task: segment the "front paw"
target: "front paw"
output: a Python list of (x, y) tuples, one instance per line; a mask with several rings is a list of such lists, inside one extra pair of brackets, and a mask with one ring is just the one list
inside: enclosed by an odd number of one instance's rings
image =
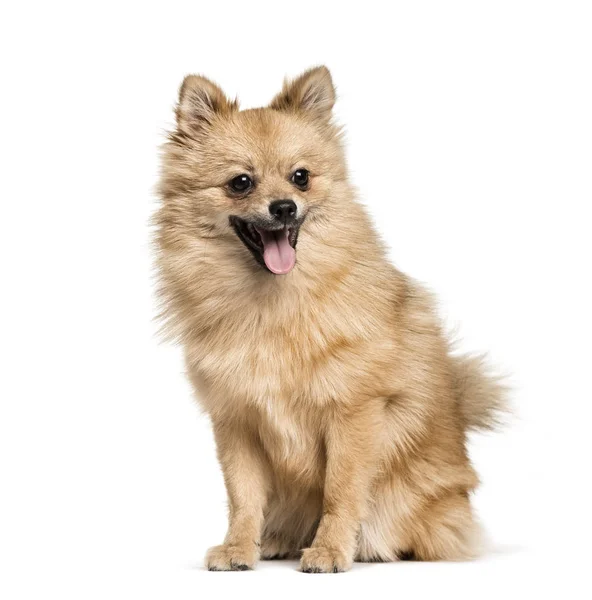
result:
[(252, 544), (234, 545), (226, 545), (214, 546), (208, 550), (205, 561), (207, 569), (211, 571), (240, 571), (253, 569), (259, 557), (259, 550), (257, 546)]
[(336, 573), (346, 571), (352, 566), (352, 559), (348, 557), (346, 553), (342, 551), (324, 547), (313, 547), (304, 550), (302, 556), (300, 564), (301, 570), (306, 573)]

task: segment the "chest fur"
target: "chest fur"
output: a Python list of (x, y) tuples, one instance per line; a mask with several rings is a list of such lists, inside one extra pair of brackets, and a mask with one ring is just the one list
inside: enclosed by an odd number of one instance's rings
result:
[(297, 482), (300, 484), (304, 483), (309, 487), (322, 482), (324, 471), (324, 444), (320, 414), (314, 420), (304, 406), (291, 408), (279, 403), (270, 401), (267, 406), (256, 409), (253, 421), (253, 425), (257, 430), (259, 440), (274, 477), (281, 487)]
[(189, 347), (188, 358), (191, 365), (217, 394), (219, 403), (221, 395), (234, 402), (241, 401), (265, 411), (270, 402), (308, 404), (317, 404), (345, 397), (353, 391), (368, 367), (376, 340), (359, 317), (355, 319), (344, 314), (329, 314), (306, 310), (281, 318), (282, 312), (255, 310), (242, 312), (222, 321), (197, 338)]

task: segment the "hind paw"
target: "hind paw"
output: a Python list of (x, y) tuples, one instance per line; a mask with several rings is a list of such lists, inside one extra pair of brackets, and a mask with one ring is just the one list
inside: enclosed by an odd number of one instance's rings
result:
[(290, 544), (281, 538), (274, 536), (270, 536), (262, 539), (261, 550), (261, 560), (269, 560), (284, 559), (296, 552), (295, 548)]

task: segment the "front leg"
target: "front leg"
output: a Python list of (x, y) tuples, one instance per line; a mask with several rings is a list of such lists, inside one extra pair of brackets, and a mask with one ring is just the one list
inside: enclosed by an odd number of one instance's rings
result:
[(302, 552), (301, 570), (308, 573), (340, 572), (348, 570), (352, 564), (356, 550), (358, 530), (367, 505), (372, 481), (378, 465), (378, 452), (381, 442), (381, 419), (384, 403), (380, 398), (355, 407), (335, 413), (328, 423), (325, 442), (326, 446), (326, 474), (324, 486), (323, 513), (312, 546)]
[(253, 568), (260, 556), (260, 539), (268, 488), (265, 463), (258, 442), (245, 423), (232, 423), (214, 424), (214, 428), (219, 460), (223, 471), (229, 505), (229, 523), (227, 532), (223, 545), (211, 547), (206, 556), (206, 566), (211, 571), (246, 570)]

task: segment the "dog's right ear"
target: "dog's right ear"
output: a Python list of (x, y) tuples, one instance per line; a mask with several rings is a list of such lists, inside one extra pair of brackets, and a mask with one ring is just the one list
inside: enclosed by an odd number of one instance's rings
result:
[(203, 129), (211, 124), (217, 115), (228, 114), (238, 109), (237, 101), (230, 101), (219, 86), (206, 78), (198, 75), (189, 75), (184, 79), (179, 92), (179, 99), (176, 111), (176, 118), (179, 129), (189, 135), (200, 133)]

